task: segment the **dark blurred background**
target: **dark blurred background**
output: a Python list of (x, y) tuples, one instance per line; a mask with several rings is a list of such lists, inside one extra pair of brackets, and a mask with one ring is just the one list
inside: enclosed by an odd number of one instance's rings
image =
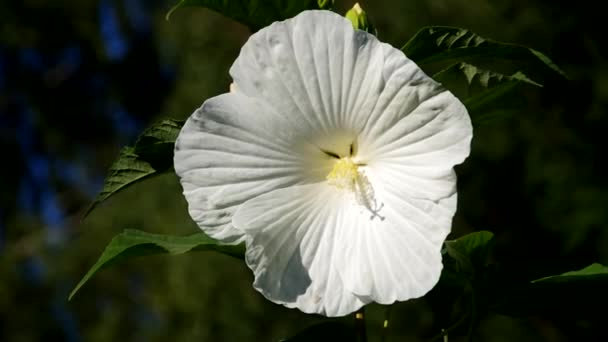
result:
[[(207, 98), (226, 91), (230, 82), (228, 70), (250, 32), (243, 26), (204, 9), (188, 8), (177, 11), (168, 22), (164, 16), (174, 1), (162, 0), (0, 1), (0, 148), (4, 154), (0, 175), (0, 341), (278, 341), (323, 318), (273, 305), (251, 288), (252, 276), (243, 263), (229, 257), (208, 253), (138, 259), (105, 270), (93, 278), (70, 303), (67, 294), (95, 261), (112, 236), (127, 228), (174, 234), (189, 234), (198, 230), (188, 217), (178, 180), (170, 173), (124, 191), (80, 223), (82, 212), (101, 188), (106, 171), (122, 145), (131, 143), (147, 124), (163, 118), (185, 118)], [(459, 169), (459, 211), (455, 220), (453, 238), (475, 230), (490, 230), (498, 236), (493, 258), (516, 282), (584, 267), (593, 262), (608, 263), (608, 171), (604, 141), (608, 130), (608, 53), (601, 28), (604, 12), (592, 1), (488, 0), (361, 1), (379, 32), (380, 39), (399, 47), (424, 25), (462, 26), (489, 38), (526, 45), (546, 53), (571, 77), (570, 81), (547, 84), (542, 90), (524, 88), (510, 117), (476, 128), (472, 156)], [(516, 319), (493, 314), (484, 317), (476, 334), (478, 341), (591, 341), (603, 326), (605, 314), (585, 315), (570, 312), (527, 315)], [(425, 341), (438, 332), (437, 319), (424, 298), (394, 305), (390, 334), (393, 341)], [(370, 333), (377, 334), (384, 307), (370, 305)], [(336, 1), (340, 13), (354, 4), (349, 1)]]

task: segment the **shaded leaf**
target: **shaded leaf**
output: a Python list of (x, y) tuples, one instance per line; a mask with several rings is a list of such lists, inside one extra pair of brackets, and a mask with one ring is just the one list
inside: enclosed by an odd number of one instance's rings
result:
[(118, 157), (109, 169), (109, 173), (104, 182), (103, 188), (94, 201), (84, 213), (83, 219), (94, 209), (101, 203), (120, 191), (138, 182), (172, 169), (173, 161), (173, 148), (175, 141), (183, 123), (182, 121), (168, 120), (163, 120), (145, 130), (140, 136), (133, 147), (124, 147), (120, 152)]
[(332, 9), (334, 4), (334, 0), (317, 0), (318, 5), (319, 9), (323, 9), (330, 10)]
[(483, 268), (485, 266), (490, 248), (493, 241), (493, 233), (486, 231), (481, 231), (477, 232), (474, 232), (454, 240), (446, 241), (445, 244), (445, 253), (457, 262), (457, 272), (473, 273), (477, 269)]
[(424, 28), (419, 31), (403, 46), (402, 51), (411, 59), (426, 70), (436, 64), (449, 65), (460, 62), (470, 63), (485, 69), (492, 70), (505, 74), (511, 74), (520, 71), (529, 77), (539, 81), (547, 78), (566, 77), (563, 71), (552, 62), (547, 56), (536, 50), (519, 45), (504, 43), (485, 38), (465, 29), (453, 27), (434, 26)]
[(115, 236), (107, 246), (101, 256), (71, 292), (69, 298), (70, 301), (83, 285), (96, 273), (102, 269), (112, 264), (124, 259), (135, 257), (158, 254), (166, 254), (177, 255), (192, 251), (204, 251), (211, 250), (242, 259), (244, 255), (244, 246), (237, 246), (221, 245), (215, 240), (202, 233), (198, 233), (188, 236), (174, 236), (158, 234), (153, 234), (137, 230), (126, 230), (122, 233)]
[(456, 63), (434, 75), (433, 78), (441, 83), (464, 103), (468, 110), (473, 122), (476, 126), (490, 121), (493, 119), (502, 117), (513, 112), (507, 107), (513, 107), (517, 101), (511, 97), (516, 96), (516, 92), (513, 91), (521, 85), (527, 85), (537, 87), (542, 87), (542, 85), (533, 81), (521, 72), (517, 72), (511, 75), (506, 75), (493, 71), (479, 68), (473, 65), (466, 63)]
[(167, 20), (174, 11), (180, 8), (188, 6), (199, 6), (208, 8), (230, 18), (246, 25), (253, 31), (257, 31), (261, 28), (269, 25), (273, 22), (290, 18), (305, 10), (324, 8), (329, 8), (334, 1), (300, 0), (269, 0), (265, 1), (253, 0), (180, 0), (167, 14)]
[(141, 159), (146, 161), (153, 167), (158, 170), (167, 170), (173, 167), (173, 157), (175, 141), (184, 123), (183, 121), (169, 120), (164, 120), (149, 127), (142, 132), (135, 144), (134, 151)]
[(479, 68), (473, 65), (466, 63), (457, 63), (433, 75), (434, 79), (441, 83), (459, 98), (463, 102), (467, 101), (471, 102), (471, 98), (477, 97), (491, 90), (498, 88), (504, 88), (505, 85), (513, 86), (522, 83), (532, 85), (538, 87), (542, 87), (542, 85), (531, 80), (521, 72), (517, 72), (512, 75), (506, 75), (493, 71)]
[(471, 233), (456, 239), (445, 241), (443, 251), (443, 268), (439, 282), (425, 297), (436, 315), (438, 321), (446, 330), (437, 334), (433, 340), (440, 339), (448, 334), (452, 335), (454, 331), (467, 326), (470, 332), (478, 325), (480, 316), (485, 312), (485, 297), (488, 291), (488, 271), (492, 270), (492, 265), (488, 265), (488, 258), (494, 235), (488, 231), (481, 231)]

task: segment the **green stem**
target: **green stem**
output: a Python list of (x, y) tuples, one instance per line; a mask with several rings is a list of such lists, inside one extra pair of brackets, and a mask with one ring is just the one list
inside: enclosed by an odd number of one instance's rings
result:
[(367, 342), (367, 336), (365, 320), (365, 309), (363, 306), (362, 308), (358, 310), (355, 314), (355, 330), (358, 342)]

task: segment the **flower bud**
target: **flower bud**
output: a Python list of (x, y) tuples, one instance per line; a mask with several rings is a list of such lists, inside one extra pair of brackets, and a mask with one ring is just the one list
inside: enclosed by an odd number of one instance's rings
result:
[(357, 29), (369, 32), (371, 31), (371, 26), (368, 20), (367, 13), (360, 7), (359, 3), (355, 3), (352, 9), (347, 12), (345, 16), (352, 23), (354, 28)]

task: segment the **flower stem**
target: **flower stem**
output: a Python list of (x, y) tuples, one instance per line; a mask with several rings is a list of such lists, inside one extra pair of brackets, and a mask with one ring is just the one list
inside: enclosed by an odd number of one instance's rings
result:
[(358, 310), (355, 314), (355, 331), (357, 338), (357, 342), (367, 342), (367, 337), (365, 319), (365, 309), (363, 306), (362, 308)]

